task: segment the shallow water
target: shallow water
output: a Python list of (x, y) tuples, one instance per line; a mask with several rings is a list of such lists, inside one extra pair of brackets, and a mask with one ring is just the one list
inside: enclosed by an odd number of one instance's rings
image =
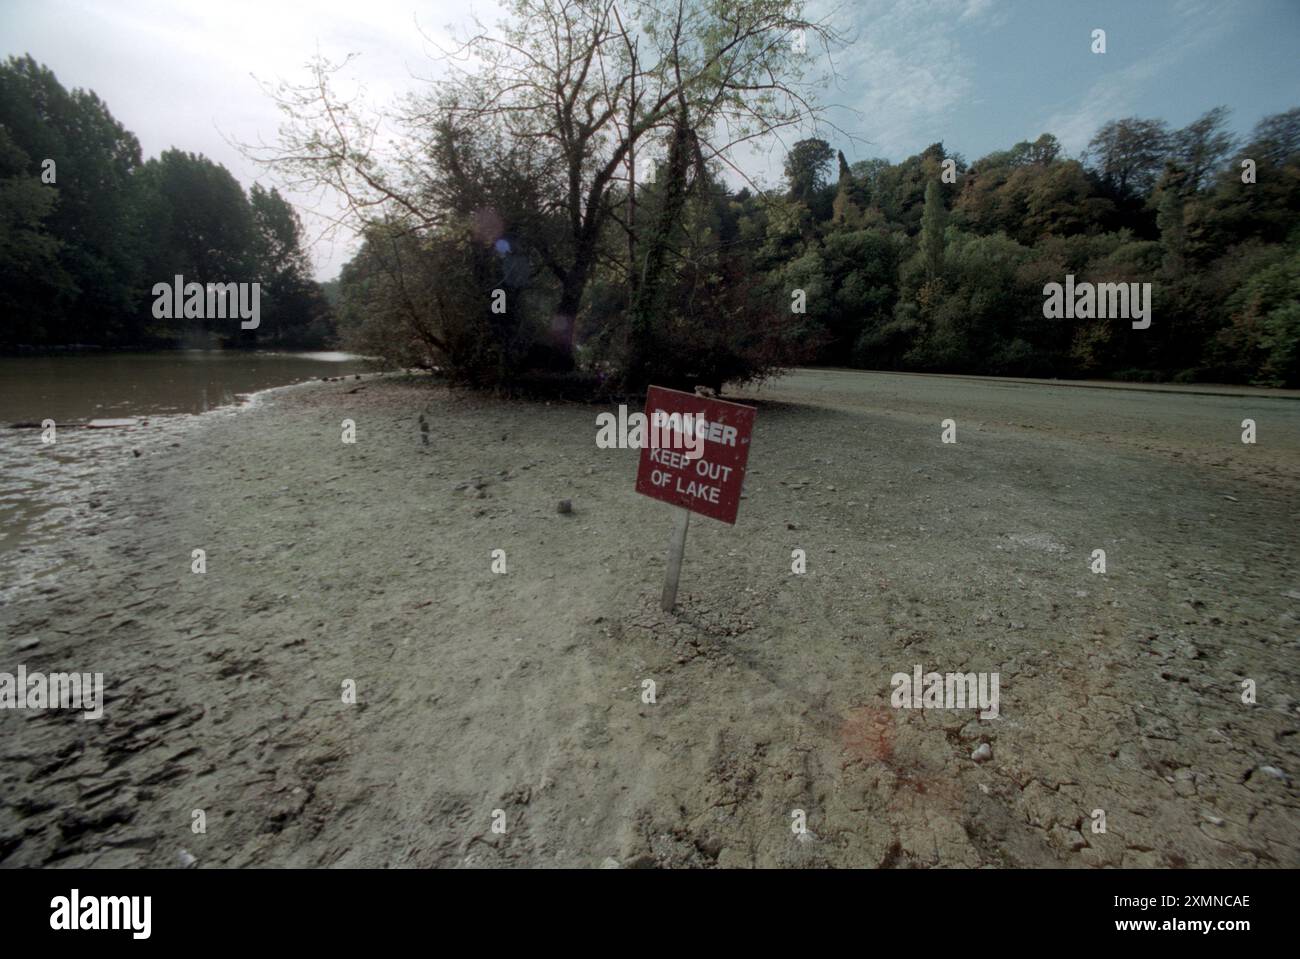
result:
[(190, 350), (141, 353), (112, 353), (0, 358), (0, 424), (55, 419), (59, 424), (105, 418), (200, 412), (237, 403), (243, 396), (267, 388), (325, 376), (349, 374), (366, 368), (366, 360), (347, 353), (292, 353)]
[[(104, 496), (112, 473), (135, 446), (164, 434), (180, 433), (190, 415), (234, 407), (256, 391), (327, 376), (349, 375), (371, 368), (364, 358), (344, 353), (288, 353), (197, 351), (114, 353), (0, 358), (0, 602), (12, 591), (58, 570), (58, 551), (41, 548), (75, 532), (76, 513)], [(43, 443), (41, 429), (9, 428), (13, 423), (39, 423), (48, 419), (56, 421), (55, 443)], [(136, 419), (133, 426), (101, 429), (82, 428), (93, 419)]]

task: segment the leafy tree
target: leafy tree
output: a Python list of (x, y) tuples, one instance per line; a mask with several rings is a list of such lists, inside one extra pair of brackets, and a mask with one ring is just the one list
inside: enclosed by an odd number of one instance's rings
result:
[(1252, 132), (1251, 141), (1256, 148), (1252, 151), (1256, 156), (1256, 160), (1265, 159), (1279, 166), (1286, 163), (1300, 152), (1300, 107), (1282, 113), (1269, 116), (1259, 121)]
[[(0, 337), (4, 347), (59, 344), (144, 345), (240, 336), (238, 323), (210, 319), (199, 325), (180, 317), (159, 320), (153, 316), (153, 285), (183, 275), (187, 282), (251, 282), (270, 278), (261, 316), (277, 342), (319, 346), (331, 337), (330, 315), (311, 278), (296, 215), (281, 196), (254, 188), (252, 202), (229, 172), (205, 158), (173, 149), (142, 163), (137, 139), (113, 118), (106, 105), (92, 92), (64, 89), (52, 72), (28, 56), (0, 63), (0, 304), (13, 311)], [(255, 343), (258, 332), (240, 337)]]
[[(44, 300), (53, 332), (64, 342), (101, 343), (132, 334), (138, 275), (130, 201), (130, 179), (140, 163), (139, 141), (116, 121), (94, 93), (81, 90), (66, 91), (49, 69), (28, 57), (10, 57), (0, 68), (0, 124), (13, 144), (26, 155), (27, 174), (38, 177), (45, 160), (52, 161), (58, 200), (43, 219), (45, 230), (61, 242), (58, 259), (76, 291), (75, 296)], [(10, 282), (23, 285), (34, 278), (15, 277)], [(30, 286), (20, 297), (37, 296)]]
[(1088, 150), (1096, 171), (1106, 185), (1118, 198), (1125, 199), (1135, 196), (1145, 196), (1153, 186), (1171, 146), (1167, 125), (1162, 121), (1132, 117), (1109, 122), (1102, 127), (1090, 142)]
[(46, 312), (76, 297), (74, 282), (58, 260), (62, 244), (48, 232), (45, 225), (58, 200), (58, 192), (27, 171), (31, 168), (30, 159), (12, 140), (8, 132), (0, 126), (0, 315), (9, 320), (0, 327), (0, 347), (47, 340)]
[(1195, 175), (1170, 162), (1155, 190), (1152, 198), (1157, 210), (1157, 224), (1165, 251), (1163, 263), (1165, 272), (1173, 277), (1183, 270), (1186, 245), (1185, 212), (1184, 196), (1190, 184), (1195, 182)]
[(944, 242), (944, 232), (947, 220), (947, 212), (944, 206), (937, 181), (931, 181), (926, 188), (924, 211), (922, 217), (920, 244), (927, 278), (932, 282), (941, 277), (943, 270)]
[(1186, 127), (1173, 133), (1171, 139), (1171, 158), (1186, 174), (1185, 189), (1196, 191), (1206, 185), (1231, 154), (1234, 147), (1234, 140), (1225, 127), (1230, 111), (1225, 106), (1218, 106), (1208, 111)]
[(1216, 345), (1221, 355), (1227, 354), (1241, 376), (1258, 385), (1300, 387), (1300, 245), (1294, 245), (1289, 249), (1272, 255), (1273, 262), (1251, 275), (1228, 300), (1231, 322), (1222, 332)]
[(797, 141), (788, 153), (784, 162), (784, 169), (792, 199), (805, 203), (811, 208), (820, 207), (826, 190), (829, 167), (836, 154), (824, 139), (810, 138)]

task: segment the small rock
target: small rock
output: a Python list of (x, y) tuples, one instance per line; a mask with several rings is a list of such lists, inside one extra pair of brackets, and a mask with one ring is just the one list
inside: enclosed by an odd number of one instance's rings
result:
[(614, 857), (606, 857), (602, 862), (600, 868), (603, 869), (621, 869), (622, 867), (621, 863)]
[(559, 514), (567, 515), (572, 513), (572, 503), (570, 499), (565, 499), (558, 502), (556, 509)]
[(140, 457), (142, 454), (139, 449), (133, 449), (132, 452), (134, 457)]
[(696, 847), (702, 854), (711, 859), (716, 860), (721, 852), (723, 847), (722, 839), (712, 836), (696, 840)]
[(992, 756), (991, 746), (987, 743), (982, 743), (971, 753), (971, 759), (977, 763), (981, 763), (990, 760)]
[(1259, 767), (1259, 771), (1279, 780), (1284, 780), (1287, 778), (1285, 773), (1277, 767), (1265, 765)]
[(178, 851), (178, 860), (182, 868), (188, 869), (194, 867), (197, 863), (197, 858), (183, 848)]
[(30, 637), (23, 640), (18, 643), (18, 649), (21, 651), (29, 650), (35, 648), (40, 642), (39, 638), (35, 637)]

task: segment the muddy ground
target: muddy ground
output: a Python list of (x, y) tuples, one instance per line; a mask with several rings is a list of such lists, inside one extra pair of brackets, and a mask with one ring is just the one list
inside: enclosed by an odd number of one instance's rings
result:
[[(100, 722), (59, 711), (0, 711), (0, 866), (180, 866), (183, 850), (201, 866), (1207, 866), (1300, 866), (1300, 658), (1296, 528), (1300, 515), (1300, 402), (1290, 398), (1110, 390), (951, 378), (807, 371), (731, 397), (759, 406), (745, 497), (734, 529), (702, 518), (692, 523), (677, 614), (657, 609), (673, 509), (633, 493), (636, 451), (596, 449), (596, 406), (511, 403), (451, 392), (419, 378), (376, 378), (284, 388), (239, 412), (122, 433), (121, 459), (103, 470), (53, 550), (63, 568), (0, 606), (2, 669), (103, 671), (108, 699)], [(922, 669), (1000, 674), (1000, 718), (980, 720), (974, 710), (893, 709), (890, 676)], [(1244, 417), (1257, 420), (1258, 443), (1240, 442)], [(207, 550), (207, 573), (190, 573), (193, 548)], [(357, 443), (340, 442), (342, 419), (356, 420)], [(806, 550), (807, 573), (791, 573), (791, 550)], [(941, 443), (943, 418), (956, 420), (957, 443)], [(1096, 548), (1107, 551), (1106, 574), (1089, 569)], [(1254, 680), (1258, 702), (1242, 703), (1242, 680)], [(492, 550), (506, 551), (506, 574), (492, 572)], [(792, 811), (804, 810), (808, 832), (792, 831)], [(416, 426), (421, 411), (431, 423), (427, 448)], [(655, 681), (656, 703), (642, 702), (644, 680)], [(355, 681), (357, 704), (342, 702), (346, 680)]]

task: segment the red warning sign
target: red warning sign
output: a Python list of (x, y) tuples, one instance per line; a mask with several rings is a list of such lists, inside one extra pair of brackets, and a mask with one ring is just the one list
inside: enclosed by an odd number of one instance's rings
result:
[(752, 407), (653, 386), (648, 390), (646, 406), (646, 441), (642, 447), (636, 482), (637, 492), (734, 525), (745, 475), (755, 411)]

